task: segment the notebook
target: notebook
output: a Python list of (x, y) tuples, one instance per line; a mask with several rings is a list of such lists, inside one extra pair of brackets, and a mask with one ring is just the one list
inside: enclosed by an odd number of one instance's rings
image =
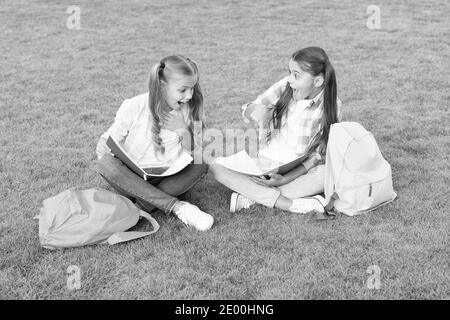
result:
[(106, 143), (111, 150), (111, 152), (134, 172), (140, 176), (146, 181), (149, 177), (160, 177), (169, 176), (174, 174), (180, 171), (193, 161), (193, 159), (187, 152), (183, 151), (179, 158), (174, 161), (170, 166), (164, 167), (146, 167), (144, 168), (140, 166), (131, 158), (117, 141), (113, 138), (110, 135)]
[(291, 161), (284, 163), (271, 159), (259, 156), (257, 157), (252, 157), (244, 150), (228, 157), (220, 157), (216, 159), (216, 163), (221, 165), (231, 170), (249, 175), (261, 176), (262, 175), (267, 175), (270, 173), (276, 173), (283, 174), (288, 172), (303, 162), (305, 157), (303, 156), (297, 158)]

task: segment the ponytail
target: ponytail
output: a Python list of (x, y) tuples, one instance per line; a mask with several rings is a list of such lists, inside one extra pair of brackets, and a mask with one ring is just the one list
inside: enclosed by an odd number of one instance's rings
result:
[(306, 152), (308, 156), (318, 148), (319, 154), (325, 154), (331, 125), (338, 122), (337, 101), (337, 87), (335, 73), (334, 69), (327, 56), (323, 61), (324, 67), (324, 72), (323, 70), (324, 80), (323, 107), (323, 112), (319, 129), (317, 133), (312, 139), (310, 144)]
[(156, 152), (164, 153), (165, 149), (162, 144), (162, 140), (160, 136), (161, 126), (161, 115), (163, 118), (163, 104), (165, 103), (165, 99), (163, 93), (161, 89), (161, 80), (164, 79), (164, 72), (165, 64), (162, 60), (160, 63), (153, 66), (151, 70), (149, 84), (149, 98), (148, 100), (150, 111), (152, 118), (152, 136), (154, 144), (156, 147)]
[(288, 85), (282, 93), (279, 99), (275, 105), (274, 110), (272, 114), (272, 118), (270, 119), (269, 126), (266, 136), (266, 142), (269, 142), (271, 140), (272, 136), (271, 128), (276, 129), (280, 129), (282, 121), (283, 116), (287, 111), (289, 104), (293, 97), (293, 92), (292, 88)]
[[(198, 80), (193, 89), (193, 94), (191, 99), (189, 103), (190, 107), (189, 119), (191, 123), (189, 127), (193, 131), (193, 121), (201, 122), (203, 129), (205, 124), (204, 125), (205, 119), (203, 105), (203, 96), (201, 88)], [(197, 65), (192, 59), (186, 58), (190, 65), (192, 69), (194, 74), (198, 75), (199, 73)]]

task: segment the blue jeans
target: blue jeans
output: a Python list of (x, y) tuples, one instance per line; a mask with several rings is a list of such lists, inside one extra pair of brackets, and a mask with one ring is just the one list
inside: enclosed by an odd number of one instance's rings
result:
[(166, 213), (170, 213), (175, 205), (179, 201), (178, 197), (182, 196), (198, 182), (208, 171), (208, 164), (190, 164), (179, 172), (173, 175), (165, 177), (153, 177), (147, 181), (130, 170), (123, 162), (107, 153), (101, 159), (93, 161), (93, 169), (97, 172), (119, 193), (129, 198), (134, 201), (144, 210), (150, 212), (156, 209), (159, 209)]

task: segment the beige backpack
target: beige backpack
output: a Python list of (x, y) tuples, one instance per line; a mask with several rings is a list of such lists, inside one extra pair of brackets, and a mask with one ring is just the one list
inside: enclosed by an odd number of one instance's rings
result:
[(328, 212), (332, 210), (351, 216), (371, 211), (394, 200), (397, 196), (393, 189), (391, 167), (388, 162), (384, 159), (372, 134), (356, 122), (342, 122), (333, 124), (330, 129), (326, 157), (325, 182), (325, 200), (327, 204), (326, 208)]
[[(156, 220), (147, 213), (139, 209), (127, 198), (115, 193), (98, 188), (79, 190), (73, 188), (64, 191), (50, 198), (44, 200), (39, 215), (35, 217), (39, 222), (39, 237), (41, 245), (45, 248), (52, 249), (69, 248), (102, 243), (114, 244), (145, 237), (158, 231), (159, 225)], [(126, 231), (136, 225), (141, 216), (151, 223), (153, 230), (148, 232), (132, 231)]]

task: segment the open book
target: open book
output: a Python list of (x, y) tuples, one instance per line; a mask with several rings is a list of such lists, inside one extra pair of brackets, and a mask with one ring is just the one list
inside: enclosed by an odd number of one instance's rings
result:
[(166, 167), (152, 167), (144, 168), (139, 166), (126, 152), (119, 143), (110, 136), (107, 140), (106, 144), (111, 150), (111, 152), (134, 172), (140, 176), (145, 180), (149, 177), (160, 177), (169, 176), (174, 174), (180, 171), (192, 162), (193, 158), (186, 152), (183, 152), (179, 158), (173, 162), (170, 166)]
[(262, 175), (267, 175), (270, 173), (276, 173), (283, 174), (288, 172), (293, 169), (299, 165), (305, 160), (303, 156), (297, 158), (291, 161), (286, 163), (282, 163), (278, 161), (260, 156), (253, 158), (244, 150), (228, 157), (220, 157), (216, 159), (216, 163), (221, 165), (231, 170), (249, 175), (261, 176)]

